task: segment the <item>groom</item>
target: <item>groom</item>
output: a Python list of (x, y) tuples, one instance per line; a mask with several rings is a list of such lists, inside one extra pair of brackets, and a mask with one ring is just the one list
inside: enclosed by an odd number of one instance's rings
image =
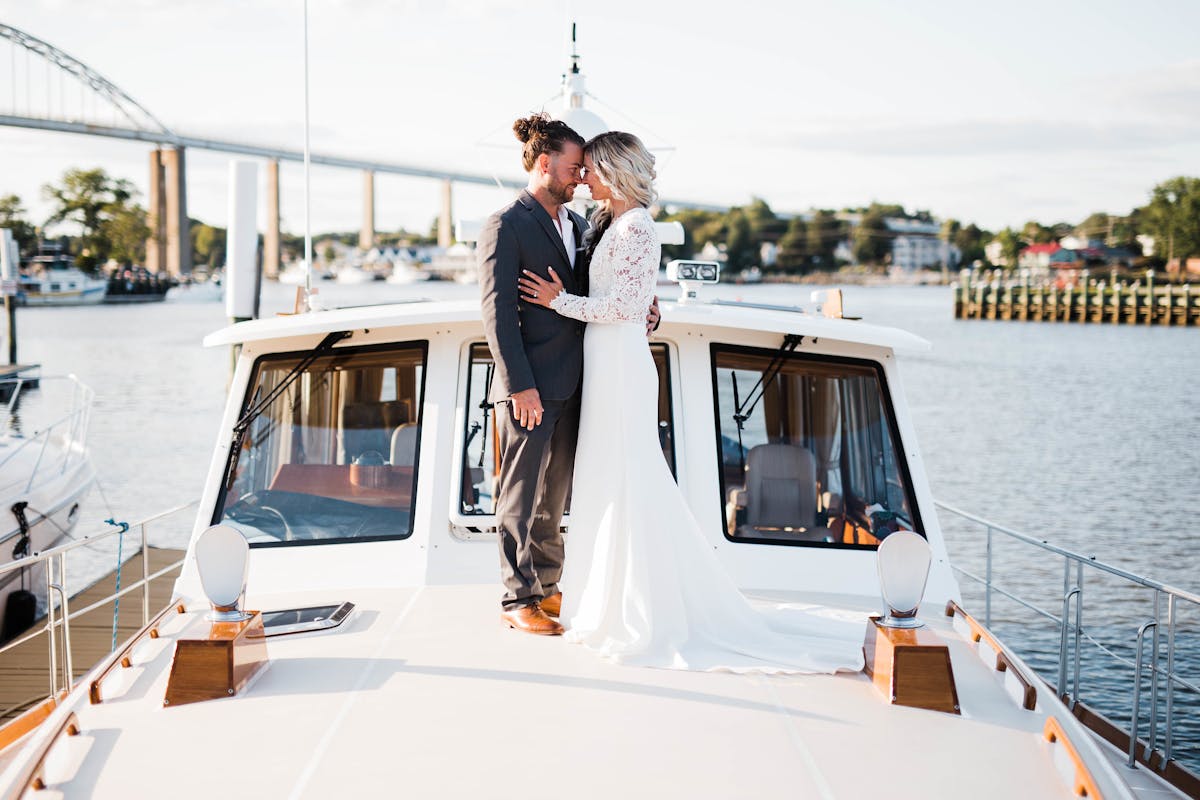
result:
[[(563, 569), (564, 546), (560, 525), (572, 478), (579, 419), (579, 393), (583, 363), (583, 323), (518, 299), (518, 280), (523, 269), (550, 280), (550, 269), (562, 282), (566, 293), (588, 295), (588, 264), (582, 243), (588, 222), (566, 207), (581, 179), (584, 139), (569, 126), (542, 113), (515, 121), (513, 129), (523, 146), (523, 164), (530, 180), (516, 200), (489, 218), (479, 236), (476, 250), (480, 266), (482, 313), (486, 335), (496, 366), (488, 400), (496, 405), (499, 453), (495, 511), (503, 584), (502, 621), (512, 628), (540, 635), (560, 635), (564, 629), (556, 620), (563, 600), (558, 585)], [(657, 305), (651, 308), (648, 324), (657, 325)]]
[(564, 548), (560, 524), (572, 477), (579, 416), (579, 390), (583, 356), (583, 324), (547, 309), (518, 301), (518, 280), (524, 268), (548, 278), (551, 267), (571, 294), (587, 294), (587, 268), (581, 247), (587, 221), (566, 207), (581, 177), (583, 138), (566, 124), (541, 114), (516, 121), (513, 128), (523, 145), (523, 162), (530, 181), (516, 200), (489, 218), (478, 239), (483, 321), (496, 366), (488, 400), (496, 404), (499, 454), (495, 509), (503, 584), (502, 620), (513, 628), (535, 634), (558, 635), (564, 630), (554, 618), (562, 601), (557, 585), (562, 572)]

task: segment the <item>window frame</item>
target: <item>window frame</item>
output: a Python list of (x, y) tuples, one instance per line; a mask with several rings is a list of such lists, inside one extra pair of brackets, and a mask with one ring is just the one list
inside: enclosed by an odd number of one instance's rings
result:
[[(422, 369), (417, 401), (418, 410), (416, 420), (418, 428), (415, 448), (417, 455), (413, 467), (412, 492), (407, 531), (397, 535), (373, 536), (269, 542), (248, 542), (250, 549), (314, 546), (402, 540), (411, 538), (415, 529), (420, 467), (421, 442), (424, 435), (423, 420), (429, 362), (429, 341), (425, 339), (333, 348), (326, 356), (345, 356), (405, 349), (420, 351)], [(270, 362), (302, 359), (313, 351), (309, 348), (304, 350), (266, 353), (256, 357), (251, 368), (250, 377), (238, 413), (239, 420), (253, 402), (253, 395), (264, 365)], [(210, 521), (211, 525), (222, 524), (228, 488), (222, 480)], [(227, 475), (234, 454), (232, 448), (222, 466), (221, 475)]]
[[(727, 492), (724, 470), (721, 466), (723, 454), (722, 443), (722, 422), (717, 363), (718, 355), (724, 352), (770, 358), (779, 354), (778, 348), (772, 348), (712, 342), (709, 348), (709, 354), (716, 450), (716, 467), (721, 501), (717, 504), (722, 536), (729, 542), (739, 544), (768, 545), (791, 547), (807, 547), (872, 552), (878, 550), (878, 545), (837, 542), (818, 542), (735, 536), (730, 535), (725, 517), (725, 500)], [(887, 426), (896, 450), (902, 454), (907, 453), (899, 428), (886, 373), (881, 362), (871, 359), (794, 351), (783, 355), (785, 363), (792, 361), (803, 361), (835, 365), (847, 365), (870, 369), (875, 375), (882, 394), (881, 398), (887, 419)], [(906, 485), (906, 492), (913, 516), (913, 532), (927, 539), (907, 457), (898, 458), (897, 466)]]

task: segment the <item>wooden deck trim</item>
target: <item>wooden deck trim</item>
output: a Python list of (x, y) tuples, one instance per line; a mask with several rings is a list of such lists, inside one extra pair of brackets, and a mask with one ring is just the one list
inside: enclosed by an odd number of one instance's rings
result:
[(180, 614), (185, 613), (186, 609), (182, 603), (176, 600), (161, 611), (144, 627), (128, 640), (124, 646), (110, 657), (107, 663), (97, 676), (89, 685), (89, 699), (91, 704), (98, 704), (102, 702), (101, 687), (102, 683), (119, 662), (123, 669), (133, 666), (129, 656), (134, 646), (145, 636), (152, 638), (158, 638), (158, 628), (168, 614), (173, 610)]
[(1049, 716), (1046, 721), (1043, 732), (1044, 739), (1052, 744), (1059, 743), (1063, 745), (1069, 755), (1074, 767), (1073, 793), (1078, 797), (1086, 797), (1095, 800), (1102, 800), (1102, 795), (1090, 771), (1080, 756), (1059, 722), (1054, 716)]
[(47, 698), (0, 727), (0, 753), (10, 746), (38, 727), (54, 710), (67, 695), (67, 691), (61, 691), (55, 696)]
[(981, 639), (986, 640), (988, 644), (997, 654), (994, 668), (1001, 672), (1010, 672), (1022, 687), (1023, 691), (1022, 706), (1025, 710), (1036, 710), (1037, 692), (1034, 683), (1016, 663), (1013, 657), (988, 630), (976, 621), (973, 617), (954, 601), (950, 599), (945, 608), (946, 617), (961, 616), (970, 628), (972, 641), (978, 643)]
[(80, 734), (80, 728), (77, 716), (74, 712), (69, 712), (59, 724), (54, 733), (45, 740), (36, 759), (23, 769), (14, 785), (23, 793), (31, 788), (39, 792), (47, 787), (43, 777), (43, 771), (44, 763), (53, 747), (64, 732), (71, 737)]

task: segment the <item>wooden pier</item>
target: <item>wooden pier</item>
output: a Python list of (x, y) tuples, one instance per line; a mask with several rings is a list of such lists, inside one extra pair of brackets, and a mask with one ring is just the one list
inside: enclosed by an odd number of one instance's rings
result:
[[(0, 724), (50, 696), (49, 645), (45, 632), (0, 655)], [(76, 680), (112, 651), (113, 602), (109, 603), (70, 621), (70, 634), (73, 671)], [(120, 604), (117, 639), (118, 645), (143, 627), (141, 589), (122, 596)], [(70, 599), (70, 608), (84, 608), (114, 593), (117, 574), (115, 570)], [(150, 616), (165, 607), (172, 598), (175, 580), (181, 570), (177, 568), (150, 583)], [(185, 551), (149, 547), (150, 574), (183, 559)], [(125, 586), (142, 578), (141, 552), (121, 566), (121, 573)], [(34, 628), (44, 625), (45, 619), (36, 621)], [(62, 652), (58, 656), (61, 670)]]
[(1031, 285), (1022, 282), (1001, 280), (998, 273), (990, 280), (974, 278), (965, 272), (954, 288), (954, 317), (961, 319), (1175, 326), (1200, 326), (1200, 287), (1193, 288), (1190, 284), (1156, 284), (1152, 272), (1140, 281), (1112, 282), (1092, 279), (1085, 271), (1076, 285), (1060, 288), (1052, 284)]

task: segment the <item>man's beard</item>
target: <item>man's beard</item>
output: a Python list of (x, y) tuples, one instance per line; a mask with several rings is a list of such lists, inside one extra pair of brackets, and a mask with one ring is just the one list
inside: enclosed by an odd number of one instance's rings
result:
[(572, 184), (568, 184), (552, 179), (547, 188), (547, 190), (551, 197), (561, 204), (569, 203), (573, 199), (574, 187)]

